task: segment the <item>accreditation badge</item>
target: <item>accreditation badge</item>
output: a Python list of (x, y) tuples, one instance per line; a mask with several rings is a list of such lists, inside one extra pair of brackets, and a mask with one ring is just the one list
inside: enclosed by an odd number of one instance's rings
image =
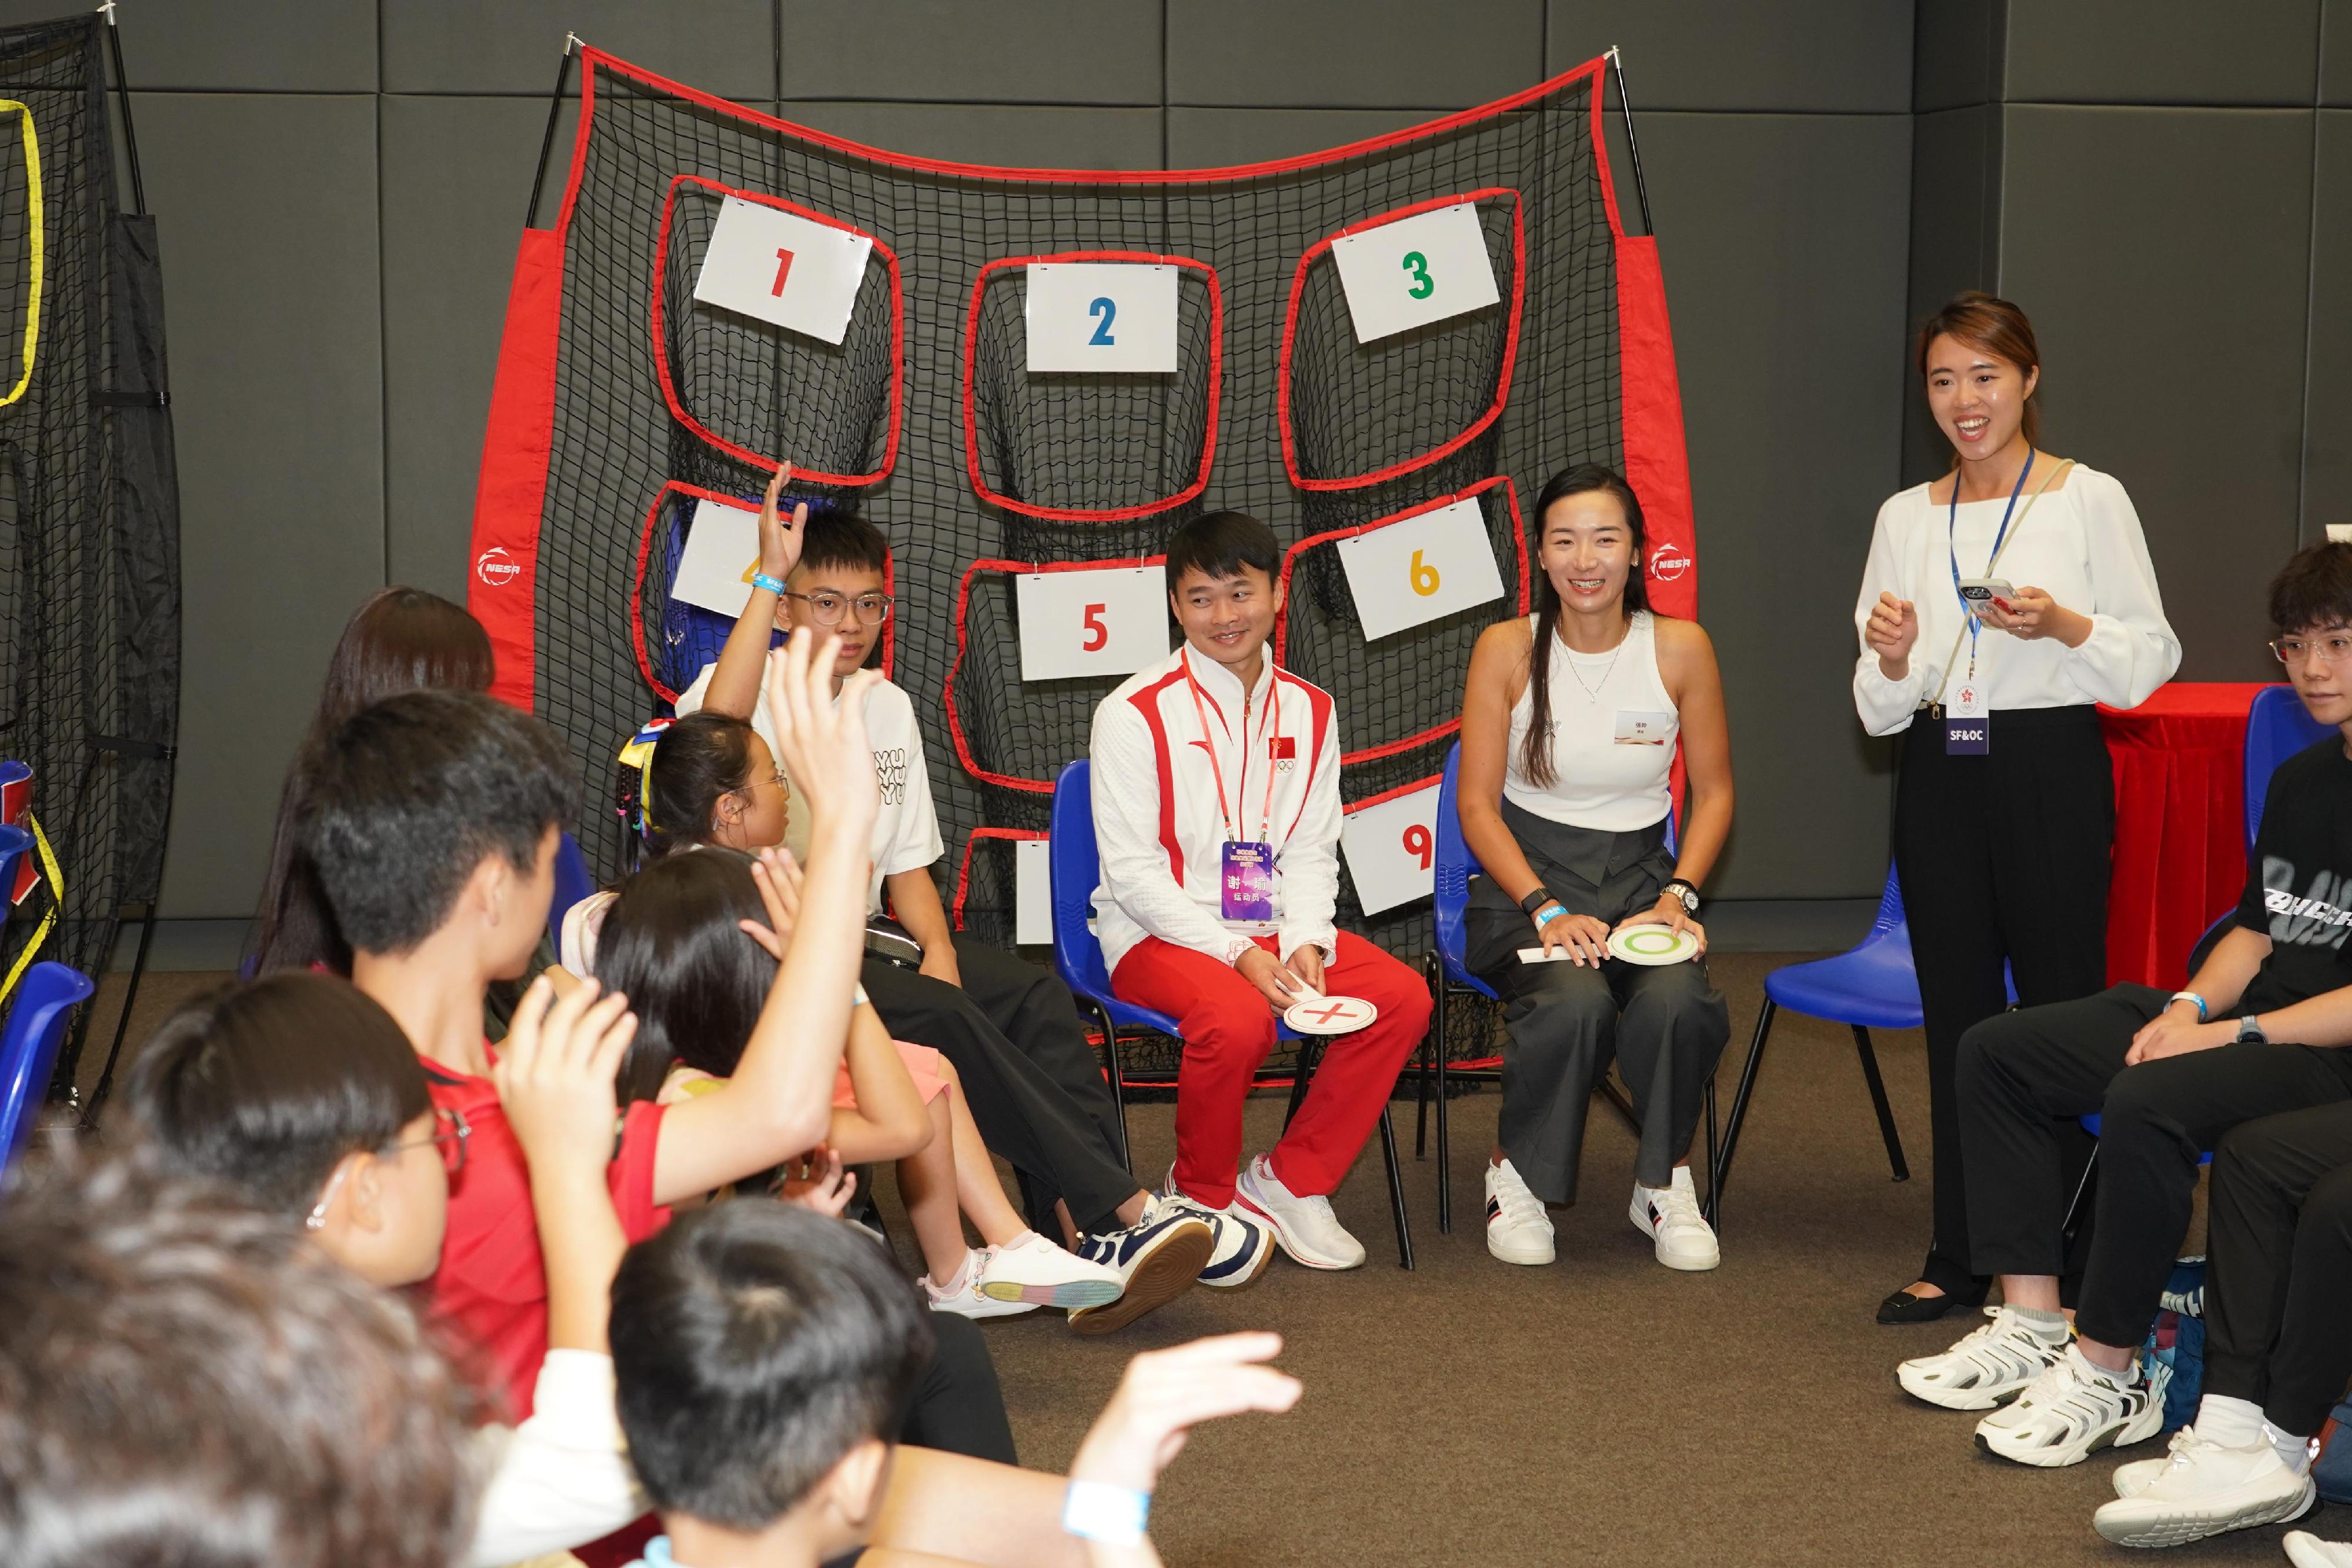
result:
[(1275, 919), (1273, 901), (1275, 858), (1270, 845), (1261, 842), (1227, 842), (1223, 846), (1222, 872), (1222, 916), (1228, 921), (1264, 923)]
[(1986, 755), (1989, 751), (1989, 714), (1983, 691), (1973, 680), (1962, 684), (1946, 710), (1945, 726), (1948, 755)]

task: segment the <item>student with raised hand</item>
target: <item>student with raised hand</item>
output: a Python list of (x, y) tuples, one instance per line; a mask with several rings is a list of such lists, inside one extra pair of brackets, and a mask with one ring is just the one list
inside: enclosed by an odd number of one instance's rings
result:
[[(1366, 1251), (1337, 1218), (1328, 1201), (1376, 1124), (1402, 1067), (1423, 1039), (1432, 1003), (1422, 977), (1392, 956), (1334, 925), (1341, 814), (1339, 731), (1332, 695), (1276, 665), (1268, 643), (1281, 603), (1278, 542), (1257, 518), (1229, 510), (1187, 519), (1174, 529), (1164, 553), (1169, 601), (1186, 638), (1176, 653), (1129, 677), (1097, 706), (1090, 737), (1092, 810), (1102, 862), (1094, 906), (1115, 995), (1178, 1019), (1184, 1045), (1176, 1113), (1177, 1151), (1166, 1192), (1220, 1227), (1203, 1283), (1240, 1286), (1262, 1274), (1275, 1244), (1306, 1267), (1339, 1270), (1362, 1265)], [(1277, 1013), (1323, 994), (1362, 998), (1379, 1010), (1370, 1026), (1330, 1039), (1296, 1118), (1273, 1149), (1243, 1166), (1243, 1112), (1256, 1071), (1276, 1045)]]
[[(1468, 965), (1506, 999), (1507, 1042), (1497, 1141), (1485, 1176), (1488, 1251), (1505, 1262), (1545, 1265), (1555, 1259), (1554, 1229), (1543, 1206), (1573, 1200), (1591, 1091), (1615, 1058), (1642, 1126), (1630, 1216), (1666, 1268), (1705, 1271), (1720, 1262), (1717, 1239), (1701, 1213), (1687, 1159), (1705, 1094), (1728, 1036), (1727, 1005), (1706, 976), (1698, 894), (1727, 838), (1732, 818), (1732, 775), (1720, 678), (1710, 640), (1696, 622), (1658, 617), (1646, 607), (1643, 515), (1633, 490), (1610, 468), (1586, 464), (1554, 476), (1537, 500), (1539, 582), (1536, 614), (1489, 628), (1473, 653), (1464, 703), (1457, 802), (1465, 838), (1485, 872), (1471, 883), (1465, 918)], [(1697, 950), (1687, 962), (1640, 967), (1608, 955), (1612, 933), (1645, 924), (1692, 934)], [(1675, 850), (1665, 845), (1673, 810), (1669, 775), (1678, 738), (1686, 763), (1692, 802)], [(1533, 947), (1564, 961), (1522, 962), (1519, 952)]]
[[(1934, 1230), (1918, 1281), (1885, 1296), (1876, 1314), (1886, 1324), (1928, 1321), (1981, 1303), (1990, 1281), (1974, 1268), (1955, 1081), (1961, 1035), (2008, 1006), (2004, 965), (2028, 1007), (2091, 996), (2105, 984), (2105, 911), (2114, 816), (2111, 766), (2095, 705), (2136, 707), (2173, 674), (2180, 657), (2132, 501), (2116, 478), (2038, 449), (2040, 354), (2027, 317), (2010, 301), (1967, 291), (1928, 319), (1916, 336), (1916, 361), (1929, 409), (1954, 451), (1948, 476), (1892, 496), (1879, 509), (1854, 615), (1859, 648), (1852, 685), (1858, 714), (1871, 736), (1903, 735), (1894, 815), (1895, 852), (1924, 1011), (1933, 1143)], [(2079, 1168), (2088, 1144), (2078, 1137), (2068, 1155)]]

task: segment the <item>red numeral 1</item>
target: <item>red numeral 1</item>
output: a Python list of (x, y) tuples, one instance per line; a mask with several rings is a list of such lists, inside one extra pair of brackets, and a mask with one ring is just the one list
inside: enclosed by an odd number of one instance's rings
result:
[(772, 289), (772, 297), (780, 297), (783, 290), (793, 264), (793, 253), (787, 249), (779, 248), (776, 253), (780, 263)]

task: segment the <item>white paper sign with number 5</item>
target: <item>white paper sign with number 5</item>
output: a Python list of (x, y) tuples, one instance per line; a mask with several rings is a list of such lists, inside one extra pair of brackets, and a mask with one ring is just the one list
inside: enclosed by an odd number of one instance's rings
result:
[(1438, 786), (1434, 785), (1346, 814), (1342, 829), (1342, 846), (1364, 914), (1368, 915), (1433, 894)]
[(1164, 570), (1157, 566), (1019, 574), (1016, 580), (1016, 604), (1020, 622), (1021, 669), (1024, 681), (1130, 674), (1166, 656), (1170, 650)]
[(872, 238), (734, 195), (724, 201), (692, 294), (697, 302), (720, 306), (836, 345), (843, 342), (872, 248)]
[(1476, 207), (1467, 202), (1400, 219), (1333, 240), (1331, 247), (1358, 340), (1364, 343), (1499, 303), (1500, 294)]
[(1035, 263), (1025, 267), (1026, 368), (1031, 372), (1173, 372), (1179, 370), (1177, 267), (1133, 263)]
[(1339, 540), (1336, 547), (1347, 576), (1367, 641), (1503, 597), (1504, 589), (1478, 501), (1465, 499)]

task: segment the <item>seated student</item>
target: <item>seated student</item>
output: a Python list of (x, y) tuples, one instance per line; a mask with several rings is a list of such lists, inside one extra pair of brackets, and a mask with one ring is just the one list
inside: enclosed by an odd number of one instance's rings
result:
[[(1710, 639), (1696, 622), (1658, 617), (1646, 609), (1643, 513), (1632, 488), (1610, 468), (1586, 464), (1554, 476), (1538, 499), (1539, 578), (1535, 615), (1490, 627), (1474, 651), (1464, 699), (1458, 805), (1464, 836), (1486, 873), (1471, 883), (1465, 918), (1468, 965), (1506, 998), (1507, 1041), (1497, 1142), (1486, 1174), (1487, 1249), (1505, 1262), (1544, 1265), (1555, 1260), (1554, 1230), (1543, 1205), (1572, 1202), (1591, 1092), (1615, 1057), (1642, 1126), (1630, 1216), (1666, 1268), (1704, 1271), (1719, 1264), (1717, 1240), (1701, 1213), (1687, 1161), (1705, 1094), (1729, 1034), (1727, 1005), (1706, 974), (1697, 893), (1729, 832), (1733, 791), (1721, 684)], [(1690, 962), (1640, 967), (1607, 955), (1613, 931), (1646, 924), (1689, 931), (1700, 946)], [(1675, 849), (1665, 846), (1673, 806), (1669, 779), (1677, 732), (1687, 765), (1692, 802)], [(1536, 945), (1567, 962), (1523, 963), (1518, 953)]]
[[(614, 1285), (614, 1338), (622, 1422), (667, 1533), (652, 1542), (639, 1568), (804, 1568), (848, 1558), (892, 1521), (904, 1454), (894, 1449), (893, 1427), (929, 1331), (918, 1300), (880, 1253), (849, 1227), (777, 1206), (733, 1203), (686, 1216), (628, 1255)], [(1286, 1411), (1301, 1392), (1296, 1379), (1257, 1364), (1280, 1350), (1277, 1335), (1229, 1335), (1138, 1357), (1075, 1459), (1063, 1509), (1064, 1530), (1024, 1542), (1024, 1562), (1156, 1565), (1144, 1526), (1156, 1478), (1194, 1423), (1246, 1410)], [(949, 1524), (947, 1553), (961, 1559), (967, 1543)]]
[[(1073, 1326), (1118, 1296), (1123, 1281), (1118, 1271), (1073, 1257), (1022, 1223), (1003, 1193), (990, 1155), (966, 1108), (953, 1067), (927, 1048), (894, 1044), (870, 1006), (857, 1006), (825, 1145), (845, 1162), (898, 1159), (900, 1190), (929, 1272), (923, 1284), (935, 1309), (977, 1319), (1031, 1312), (1045, 1304), (1074, 1309)], [(767, 864), (718, 848), (659, 859), (625, 883), (603, 924), (597, 947), (598, 979), (629, 996), (641, 1021), (628, 1097), (654, 1098), (674, 1061), (722, 1080), (734, 1074), (791, 936), (794, 875), (782, 851), (766, 850)], [(966, 1245), (961, 1220), (968, 1213), (985, 1245), (976, 1252)]]
[[(470, 1125), (434, 1109), (423, 1068), (395, 1022), (373, 1001), (341, 978), (294, 970), (218, 989), (188, 1003), (161, 1026), (134, 1062), (125, 1091), (138, 1149), (168, 1173), (217, 1180), (257, 1208), (297, 1220), (329, 1256), (373, 1286), (393, 1291), (430, 1278), (441, 1260), (450, 1177), (465, 1169)], [(549, 1351), (535, 1381), (532, 1416), (515, 1429), (494, 1424), (476, 1431), (469, 1446), (482, 1493), (466, 1564), (490, 1568), (597, 1540), (646, 1512), (618, 1427), (605, 1333), (609, 1286), (625, 1244), (603, 1177), (615, 1109), (613, 1079), (635, 1027), (618, 998), (584, 988), (557, 1003), (544, 981), (527, 994), (496, 1071), (501, 1109), (525, 1152), (547, 1270)]]
[[(1180, 1019), (1184, 1045), (1176, 1110), (1177, 1155), (1167, 1190), (1202, 1211), (1232, 1221), (1215, 1260), (1254, 1279), (1270, 1258), (1265, 1233), (1298, 1263), (1327, 1270), (1360, 1267), (1365, 1249), (1339, 1222), (1326, 1196), (1337, 1188), (1380, 1116), (1402, 1066), (1422, 1040), (1432, 1004), (1423, 979), (1401, 962), (1333, 925), (1341, 818), (1339, 729), (1331, 695), (1275, 665), (1266, 646), (1282, 602), (1274, 580), (1281, 552), (1272, 532), (1254, 517), (1229, 510), (1190, 518), (1173, 530), (1164, 558), (1170, 603), (1186, 635), (1182, 648), (1123, 682), (1097, 709), (1091, 737), (1091, 794), (1103, 878), (1093, 902), (1116, 995)], [(1379, 1009), (1371, 1026), (1329, 1040), (1297, 1115), (1275, 1149), (1241, 1170), (1244, 1105), (1255, 1071), (1276, 1042), (1276, 1013), (1325, 992), (1368, 1000)]]
[(131, 1160), (18, 1174), (0, 1205), (0, 1560), (13, 1568), (128, 1568), (200, 1563), (208, 1568), (444, 1568), (464, 1552), (474, 1489), (463, 1446), (470, 1400), (402, 1302), (352, 1275), (278, 1215), (258, 1213), (210, 1183), (163, 1176)]
[[(2002, 1457), (2045, 1467), (2077, 1463), (2102, 1445), (2137, 1443), (2160, 1430), (2167, 1368), (2145, 1374), (2136, 1359), (2189, 1217), (2200, 1155), (2242, 1123), (2352, 1099), (2352, 685), (2333, 652), (2352, 619), (2352, 544), (2320, 544), (2295, 554), (2270, 586), (2275, 644), (2297, 695), (2315, 717), (2343, 731), (2281, 763), (2271, 779), (2236, 920), (2182, 992), (2122, 984), (2092, 998), (2019, 1010), (1977, 1024), (1962, 1039), (1958, 1075), (1974, 1267), (2000, 1276), (2005, 1305), (1946, 1353), (1903, 1363), (1898, 1379), (1916, 1397), (1953, 1409), (1999, 1409), (1977, 1425), (1979, 1445)], [(2064, 1125), (2093, 1111), (2102, 1114), (2095, 1223), (2071, 1344), (2058, 1294), (2067, 1192), (2061, 1178), (2059, 1142)]]

